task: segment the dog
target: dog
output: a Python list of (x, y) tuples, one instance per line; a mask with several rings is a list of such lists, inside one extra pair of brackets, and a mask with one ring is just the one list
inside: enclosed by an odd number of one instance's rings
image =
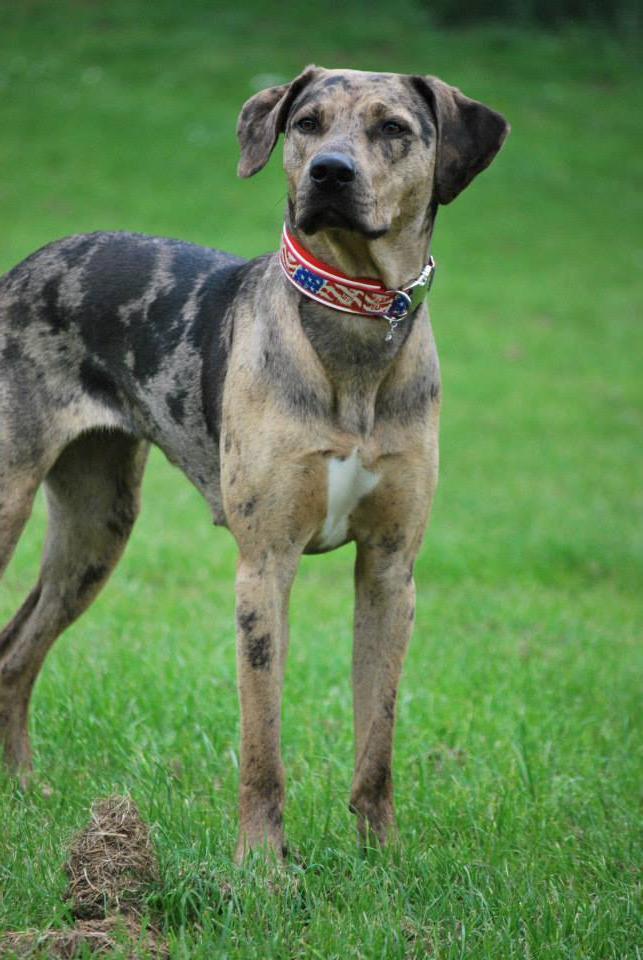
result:
[(0, 736), (5, 766), (25, 780), (31, 767), (27, 726), (29, 697), (46, 654), (56, 637), (89, 606), (107, 580), (126, 544), (139, 509), (139, 492), (149, 445), (156, 444), (191, 480), (209, 504), (214, 523), (229, 528), (237, 543), (236, 604), (237, 665), (241, 718), (238, 859), (257, 847), (279, 859), (283, 856), (284, 773), (280, 756), (280, 715), (289, 593), (300, 557), (356, 542), (353, 678), (355, 762), (350, 801), (361, 834), (385, 843), (395, 829), (391, 757), (397, 687), (414, 617), (414, 565), (437, 482), (440, 381), (436, 350), (424, 300), (435, 267), (429, 249), (438, 205), (450, 203), (495, 157), (509, 129), (502, 115), (434, 77), (308, 67), (291, 82), (261, 91), (245, 102), (238, 121), (241, 178), (262, 169), (283, 132), (288, 201), (280, 251), (251, 260), (173, 239), (114, 232), (72, 236), (47, 245), (10, 270), (0, 281), (0, 574), (9, 560), (42, 482), (48, 506), (48, 529), (38, 581), (0, 635)]

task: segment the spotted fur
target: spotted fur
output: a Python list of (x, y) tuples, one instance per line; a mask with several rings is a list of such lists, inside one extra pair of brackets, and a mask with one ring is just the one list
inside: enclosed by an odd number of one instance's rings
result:
[[(236, 583), (237, 659), (241, 710), (239, 854), (261, 845), (282, 857), (284, 776), (280, 756), (280, 703), (287, 642), (287, 598), (301, 556), (354, 540), (357, 546), (354, 655), (355, 768), (350, 800), (361, 830), (385, 840), (394, 824), (391, 753), (397, 685), (414, 614), (413, 563), (423, 535), (436, 482), (440, 385), (436, 351), (425, 306), (420, 308), (385, 342), (386, 321), (338, 313), (304, 298), (285, 279), (274, 254), (251, 260), (177, 240), (126, 233), (102, 232), (57, 240), (33, 254), (0, 279), (0, 574), (5, 567), (26, 521), (37, 489), (43, 483), (50, 517), (38, 581), (0, 635), (0, 741), (6, 766), (26, 777), (30, 764), (26, 714), (35, 678), (54, 639), (91, 604), (121, 555), (139, 509), (140, 486), (149, 444), (156, 444), (186, 475), (207, 500), (215, 523), (229, 527), (240, 549)], [(259, 93), (245, 103), (238, 122), (241, 177), (261, 170), (281, 133), (285, 133), (284, 166), (288, 188), (287, 219), (292, 234), (318, 258), (351, 275), (378, 277), (390, 288), (407, 286), (426, 262), (437, 205), (451, 201), (496, 154), (507, 130), (503, 117), (434, 78), (308, 68), (293, 81)], [(347, 158), (355, 174), (349, 185), (321, 184), (310, 176), (311, 162), (325, 150)]]

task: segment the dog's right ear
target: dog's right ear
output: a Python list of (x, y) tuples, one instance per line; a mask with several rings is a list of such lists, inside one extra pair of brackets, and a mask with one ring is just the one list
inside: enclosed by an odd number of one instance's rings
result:
[(240, 177), (247, 178), (259, 171), (267, 162), (280, 133), (284, 132), (290, 108), (296, 97), (318, 72), (316, 66), (310, 65), (290, 83), (272, 87), (259, 92), (245, 102), (238, 119), (237, 132), (241, 153), (237, 172)]

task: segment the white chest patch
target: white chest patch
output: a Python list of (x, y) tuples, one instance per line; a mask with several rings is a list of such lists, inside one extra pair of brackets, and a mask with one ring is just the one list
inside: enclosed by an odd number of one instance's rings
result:
[(359, 448), (355, 447), (349, 457), (344, 459), (334, 458), (328, 462), (328, 491), (327, 512), (320, 538), (321, 546), (328, 548), (337, 546), (345, 540), (347, 532), (350, 515), (362, 497), (371, 492), (379, 481), (379, 477), (364, 468), (359, 457)]

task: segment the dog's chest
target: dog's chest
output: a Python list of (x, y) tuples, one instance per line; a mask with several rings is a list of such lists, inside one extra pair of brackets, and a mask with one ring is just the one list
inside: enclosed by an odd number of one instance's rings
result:
[(365, 469), (361, 462), (359, 447), (356, 446), (348, 457), (329, 459), (327, 478), (327, 509), (320, 537), (321, 547), (330, 548), (338, 546), (346, 540), (350, 516), (361, 499), (374, 490), (379, 481), (377, 474)]

